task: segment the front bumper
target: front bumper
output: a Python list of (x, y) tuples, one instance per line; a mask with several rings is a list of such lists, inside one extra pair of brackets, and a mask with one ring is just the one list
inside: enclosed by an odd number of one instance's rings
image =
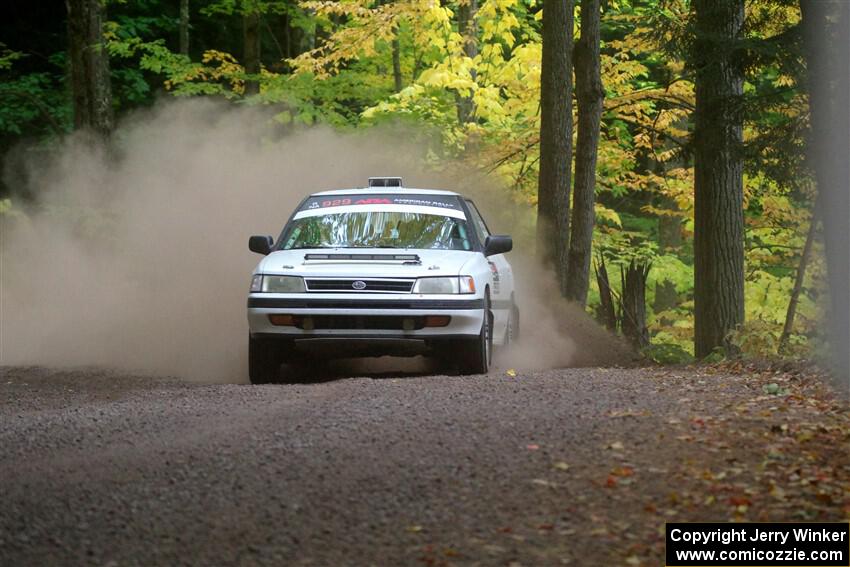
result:
[[(480, 332), (484, 315), (484, 299), (471, 296), (424, 296), (407, 294), (390, 296), (373, 294), (279, 294), (258, 293), (248, 295), (248, 318), (251, 336), (269, 338), (302, 340), (309, 339), (394, 339), (435, 340), (477, 336)], [(318, 324), (316, 329), (274, 325), (269, 319), (269, 315), (291, 315), (301, 318), (313, 318)], [(429, 316), (450, 317), (449, 323), (444, 326), (425, 326), (424, 319)]]

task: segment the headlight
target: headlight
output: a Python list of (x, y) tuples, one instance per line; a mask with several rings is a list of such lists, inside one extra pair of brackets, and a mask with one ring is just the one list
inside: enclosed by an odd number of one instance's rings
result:
[(251, 286), (251, 292), (288, 293), (300, 293), (305, 292), (305, 287), (303, 278), (295, 276), (286, 276), (264, 275), (258, 274), (253, 276)]
[(413, 289), (413, 293), (426, 294), (470, 294), (475, 293), (475, 286), (474, 279), (470, 276), (462, 276), (458, 277), (436, 277), (422, 278), (418, 279)]

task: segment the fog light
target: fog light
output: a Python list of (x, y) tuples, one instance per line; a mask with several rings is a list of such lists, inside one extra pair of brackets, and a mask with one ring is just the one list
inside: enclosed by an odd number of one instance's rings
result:
[(404, 318), (402, 324), (403, 330), (407, 331), (411, 331), (414, 330), (415, 326), (415, 322), (413, 319), (409, 318)]
[(451, 318), (450, 316), (427, 316), (425, 319), (425, 327), (443, 327), (447, 326), (450, 322)]
[(269, 320), (272, 325), (279, 326), (297, 326), (297, 317), (293, 315), (287, 314), (269, 314)]
[(314, 330), (315, 326), (313, 319), (310, 317), (305, 317), (302, 322), (302, 324), (301, 328), (304, 330)]

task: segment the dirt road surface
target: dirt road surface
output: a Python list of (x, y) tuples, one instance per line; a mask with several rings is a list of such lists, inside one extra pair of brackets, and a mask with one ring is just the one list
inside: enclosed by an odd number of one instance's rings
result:
[(807, 378), (791, 374), (731, 374), (709, 369), (577, 369), (467, 377), (428, 376), (340, 378), (299, 385), (207, 385), (100, 371), (0, 367), (0, 564), (5, 565), (498, 565), (660, 565), (663, 549), (663, 525), (666, 520), (842, 520), (848, 517), (847, 410)]

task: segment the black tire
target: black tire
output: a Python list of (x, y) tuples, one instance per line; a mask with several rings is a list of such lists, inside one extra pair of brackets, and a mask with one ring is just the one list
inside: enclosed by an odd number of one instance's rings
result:
[(249, 337), (249, 378), (252, 384), (264, 384), (275, 382), (279, 376), (281, 361), (274, 343)]
[(283, 356), (283, 362), (284, 366), (280, 370), (279, 381), (284, 384), (298, 384), (309, 383), (321, 375), (321, 372), (324, 365), (324, 361), (315, 360), (308, 357), (291, 357)]
[(472, 374), (486, 374), (492, 361), (493, 345), (492, 329), (493, 319), (489, 297), (485, 298), (485, 315), (480, 333), (476, 338), (460, 341), (455, 356), (460, 373), (465, 375)]

